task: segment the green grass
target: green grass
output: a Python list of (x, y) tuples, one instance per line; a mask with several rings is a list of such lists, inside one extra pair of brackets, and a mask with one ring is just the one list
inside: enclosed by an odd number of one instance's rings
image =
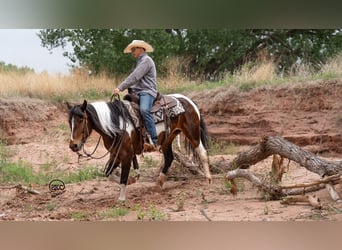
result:
[(103, 219), (106, 218), (112, 218), (116, 219), (126, 215), (129, 213), (129, 210), (125, 208), (121, 207), (117, 207), (119, 208), (110, 208), (106, 210), (99, 213), (98, 216)]
[(9, 162), (8, 159), (9, 151), (4, 142), (0, 141), (0, 183), (12, 184), (19, 183), (26, 185), (35, 184), (44, 185), (48, 183), (53, 179), (57, 178), (62, 180), (66, 183), (71, 183), (80, 182), (88, 180), (95, 179), (99, 177), (103, 177), (103, 173), (99, 168), (92, 166), (86, 166), (74, 172), (70, 172), (61, 170), (56, 168), (55, 163), (50, 163), (48, 162), (40, 166), (38, 171), (34, 171), (33, 166), (29, 163), (27, 163), (20, 159), (18, 162)]
[(70, 214), (70, 218), (76, 221), (83, 221), (88, 219), (90, 215), (88, 212), (84, 211), (74, 211)]
[(158, 164), (158, 161), (153, 158), (154, 157), (149, 156), (145, 156), (143, 161), (142, 164), (142, 169), (148, 169), (154, 167)]
[(137, 219), (141, 221), (149, 220), (150, 221), (162, 221), (167, 219), (167, 214), (166, 214), (158, 209), (154, 204), (151, 204), (148, 209), (142, 209), (140, 204), (136, 204), (132, 209), (134, 211), (136, 211), (137, 215)]
[[(25, 185), (34, 184), (44, 185), (50, 182), (51, 180), (56, 178), (64, 181), (64, 183), (74, 183), (89, 180), (95, 179), (99, 177), (103, 177), (103, 173), (98, 168), (91, 166), (87, 166), (74, 172), (67, 172), (60, 170), (53, 169), (48, 172), (43, 169), (47, 169), (46, 166), (37, 172), (34, 171), (32, 165), (29, 164), (22, 161), (18, 161), (17, 163), (5, 163), (1, 164), (0, 169), (0, 182), (9, 184), (20, 183)], [(51, 170), (51, 167), (47, 168)]]

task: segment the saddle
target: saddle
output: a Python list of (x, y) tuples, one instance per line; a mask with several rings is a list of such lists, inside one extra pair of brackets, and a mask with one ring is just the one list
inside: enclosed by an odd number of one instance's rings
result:
[[(185, 112), (184, 108), (180, 101), (174, 97), (166, 95), (163, 95), (158, 92), (153, 104), (151, 111), (153, 117), (156, 124), (161, 122), (165, 122), (165, 119), (175, 117)], [(134, 121), (138, 119), (140, 123), (135, 123), (136, 127), (140, 127), (142, 123), (142, 119), (140, 115), (139, 102), (139, 96), (131, 93), (127, 93), (123, 98), (124, 101), (128, 102), (131, 107), (128, 107), (128, 109)]]

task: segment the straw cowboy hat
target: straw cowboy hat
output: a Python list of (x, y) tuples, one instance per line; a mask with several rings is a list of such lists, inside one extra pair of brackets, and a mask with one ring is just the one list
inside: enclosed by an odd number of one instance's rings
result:
[(142, 40), (133, 40), (124, 50), (123, 52), (126, 53), (131, 53), (131, 49), (135, 47), (139, 47), (144, 48), (146, 52), (153, 52), (153, 49), (151, 45)]

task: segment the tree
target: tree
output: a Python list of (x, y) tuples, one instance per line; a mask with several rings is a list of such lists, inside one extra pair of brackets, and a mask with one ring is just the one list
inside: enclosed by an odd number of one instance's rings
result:
[[(155, 49), (155, 53), (151, 54), (157, 65), (161, 65), (166, 60), (174, 56), (189, 58), (190, 64), (182, 68), (188, 77), (211, 79), (219, 79), (227, 72), (232, 73), (247, 61), (256, 62), (261, 51), (269, 59), (277, 63), (281, 72), (288, 72), (294, 64), (305, 64), (317, 69), (330, 57), (341, 51), (342, 47), (342, 30), (301, 30), (291, 29), (287, 30), (263, 29), (258, 30), (250, 29), (243, 30), (221, 29), (73, 29), (48, 29), (40, 31), (39, 36), (42, 42), (42, 46), (52, 49), (59, 46), (65, 46), (68, 42), (73, 48), (74, 52), (64, 52), (66, 56), (73, 62), (79, 61), (80, 66), (86, 67), (95, 73), (105, 72), (110, 75), (127, 74), (135, 64), (134, 59), (122, 53), (124, 47), (134, 39), (142, 39), (152, 44)], [(159, 73), (163, 75), (166, 70), (158, 66)]]
[(167, 51), (171, 51), (175, 46), (172, 40), (172, 36), (164, 30), (145, 30), (123, 29), (78, 29), (74, 30), (58, 29), (48, 29), (40, 31), (39, 36), (43, 46), (51, 50), (59, 46), (64, 47), (69, 43), (72, 47), (74, 52), (65, 52), (65, 56), (69, 58), (73, 63), (78, 62), (81, 67), (86, 67), (92, 72), (96, 74), (103, 72), (112, 75), (127, 73), (136, 63), (132, 57), (123, 54), (123, 49), (134, 39), (145, 40), (154, 45), (156, 49), (156, 53), (151, 54), (157, 64), (161, 64), (161, 62), (166, 56)]

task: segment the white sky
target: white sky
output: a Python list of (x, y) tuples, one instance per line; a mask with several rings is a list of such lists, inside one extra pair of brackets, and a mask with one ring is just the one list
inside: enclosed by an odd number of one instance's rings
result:
[(41, 46), (41, 42), (37, 34), (40, 29), (0, 29), (0, 61), (2, 61), (6, 64), (12, 64), (21, 67), (26, 66), (35, 70), (36, 73), (40, 73), (46, 71), (50, 74), (68, 74), (71, 67), (67, 65), (71, 63), (69, 59), (63, 56), (63, 49), (59, 48), (53, 49), (51, 53), (47, 48)]

